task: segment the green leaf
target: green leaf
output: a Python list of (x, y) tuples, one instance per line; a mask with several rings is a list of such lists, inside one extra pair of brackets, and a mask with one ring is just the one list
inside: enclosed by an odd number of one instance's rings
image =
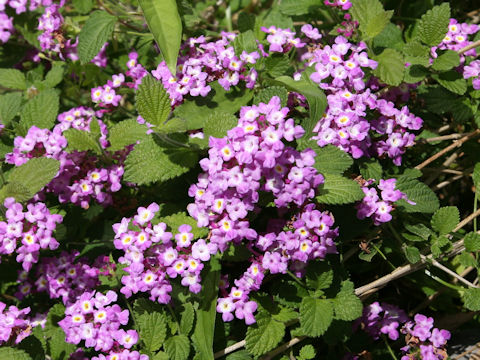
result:
[(363, 306), (361, 300), (355, 295), (354, 290), (354, 284), (350, 281), (342, 281), (341, 289), (333, 301), (333, 305), (336, 319), (348, 321), (352, 321), (358, 318), (362, 315)]
[(26, 90), (27, 88), (26, 80), (24, 74), (20, 71), (16, 69), (0, 69), (0, 86), (11, 89)]
[(350, 155), (335, 146), (331, 145), (326, 146), (321, 148), (314, 148), (316, 154), (314, 167), (322, 174), (336, 174), (341, 175), (346, 170), (353, 164), (353, 160)]
[(178, 12), (176, 0), (139, 0), (139, 4), (143, 11), (146, 22), (156, 41), (160, 49), (168, 67), (171, 73), (175, 76), (176, 72), (177, 57), (179, 52), (182, 35), (182, 23)]
[(279, 77), (286, 73), (290, 66), (290, 62), (287, 56), (283, 54), (273, 54), (265, 59), (265, 70), (268, 74), (274, 78)]
[(214, 360), (213, 348), (215, 325), (218, 290), (218, 285), (220, 277), (219, 264), (217, 258), (212, 258), (209, 265), (203, 270), (202, 277), (202, 289), (200, 293), (200, 303), (196, 312), (196, 320), (194, 330), (191, 338), (194, 344), (199, 360)]
[(223, 113), (214, 111), (210, 114), (206, 120), (203, 130), (205, 139), (207, 142), (210, 136), (217, 138), (222, 138), (227, 135), (227, 131), (237, 126), (238, 125), (238, 121), (237, 117), (229, 113)]
[(359, 166), (360, 173), (365, 180), (373, 179), (377, 181), (381, 180), (382, 179), (383, 171), (382, 167), (377, 159), (369, 159), (360, 163)]
[(416, 33), (417, 38), (427, 45), (432, 46), (438, 45), (444, 38), (447, 32), (450, 19), (450, 7), (449, 3), (443, 3), (443, 4), (436, 6), (429, 10), (422, 16), (420, 21), (418, 24), (418, 29)]
[(98, 154), (102, 154), (102, 149), (94, 136), (90, 132), (71, 128), (62, 133), (66, 139), (68, 143), (67, 150), (68, 152), (79, 151), (93, 151)]
[(28, 190), (31, 196), (35, 195), (38, 192), (56, 176), (59, 170), (59, 161), (51, 158), (32, 158), (26, 163), (13, 169), (10, 173), (9, 178), (9, 182), (20, 184)]
[(354, 20), (357, 20), (361, 24), (367, 24), (372, 15), (380, 13), (384, 10), (383, 6), (379, 0), (357, 0), (352, 2), (352, 6), (349, 10)]
[(180, 328), (180, 332), (185, 335), (188, 335), (192, 329), (195, 318), (195, 311), (191, 303), (185, 303), (181, 306), (183, 306), (183, 310), (181, 313)]
[(423, 224), (419, 223), (420, 224), (413, 224), (415, 225), (408, 224), (404, 224), (405, 229), (410, 232), (418, 236), (418, 238), (413, 239), (408, 237), (409, 234), (405, 233), (402, 233), (402, 237), (403, 235), (407, 240), (416, 241), (424, 241), (428, 240), (428, 239), (432, 233), (432, 231), (427, 227)]
[(360, 25), (360, 29), (367, 39), (369, 38), (373, 38), (380, 34), (385, 28), (389, 23), (391, 18), (393, 14), (393, 11), (383, 11), (376, 14), (371, 17), (368, 22), (364, 26)]
[(128, 119), (120, 122), (114, 125), (109, 131), (109, 139), (110, 144), (109, 151), (116, 151), (124, 149), (128, 145), (134, 144), (138, 141), (142, 141), (148, 137), (146, 133), (148, 129), (144, 124), (139, 124), (136, 120), (132, 119)]
[(152, 357), (149, 358), (152, 360), (169, 360), (169, 358), (168, 354), (162, 351), (161, 351), (157, 353)]
[(240, 350), (227, 355), (226, 360), (252, 360), (252, 358), (246, 350)]
[(11, 121), (18, 113), (20, 111), (22, 100), (22, 93), (8, 93), (0, 96), (0, 122), (5, 125), (8, 125)]
[(238, 57), (244, 50), (248, 53), (250, 53), (258, 50), (258, 48), (256, 40), (254, 34), (252, 30), (248, 30), (248, 31), (241, 33), (234, 39), (233, 44), (235, 51)]
[(10, 182), (0, 189), (0, 203), (3, 203), (4, 200), (9, 197), (13, 197), (18, 202), (25, 202), (34, 196), (26, 186), (20, 183), (14, 182)]
[(361, 200), (365, 196), (359, 184), (353, 180), (344, 177), (339, 175), (331, 174), (325, 174), (325, 183), (319, 186), (319, 191), (316, 200), (321, 203), (330, 204), (346, 204)]
[(0, 350), (0, 360), (32, 360), (32, 359), (25, 351), (18, 349), (17, 349), (10, 347), (1, 347)]
[(249, 353), (257, 357), (264, 354), (275, 347), (282, 339), (285, 333), (285, 326), (283, 323), (276, 320), (266, 311), (259, 311), (256, 315), (256, 323), (248, 327), (245, 340), (247, 341), (245, 346)]
[(216, 82), (215, 82), (210, 84), (212, 91), (205, 97), (197, 97), (185, 102), (176, 108), (174, 112), (175, 116), (185, 121), (188, 130), (200, 129), (204, 127), (206, 119), (210, 116), (212, 111), (234, 114), (243, 106), (251, 100), (253, 96), (253, 91), (236, 87), (232, 88), (228, 93)]
[(464, 238), (464, 244), (467, 252), (473, 252), (480, 251), (480, 234), (473, 232), (469, 232)]
[(157, 144), (153, 137), (150, 137), (135, 146), (134, 150), (129, 154), (125, 162), (125, 169), (124, 180), (139, 185), (150, 184), (148, 183), (165, 181), (181, 175), (188, 171), (191, 167), (195, 166), (197, 161), (197, 154), (189, 149), (171, 149), (165, 148)]
[(373, 41), (373, 45), (378, 48), (393, 48), (399, 51), (404, 44), (402, 34), (402, 30), (397, 26), (391, 23), (388, 23), (381, 33), (375, 37)]
[(450, 50), (446, 50), (443, 54), (439, 55), (434, 61), (432, 65), (433, 70), (442, 71), (449, 70), (453, 68), (458, 66), (460, 63), (460, 55), (455, 51)]
[(378, 77), (383, 82), (388, 85), (392, 85), (397, 86), (401, 83), (404, 77), (405, 66), (405, 62), (401, 53), (393, 49), (386, 49), (374, 59), (378, 62), (378, 66), (374, 71), (374, 75)]
[(93, 0), (73, 0), (72, 2), (74, 9), (78, 11), (81, 14), (86, 14), (90, 12), (93, 7)]
[(307, 268), (306, 277), (306, 282), (309, 287), (316, 290), (321, 290), (329, 288), (333, 281), (334, 274), (330, 264), (326, 262), (315, 261), (309, 264)]
[(454, 230), (455, 226), (459, 223), (460, 219), (459, 211), (457, 207), (451, 206), (446, 206), (448, 207), (443, 207), (437, 210), (432, 217), (431, 222), (432, 228), (436, 231), (441, 235), (447, 234)]
[(77, 348), (74, 344), (67, 343), (65, 339), (65, 332), (59, 327), (51, 332), (51, 337), (48, 342), (48, 346), (50, 350), (50, 354), (52, 359), (61, 360), (66, 360), (69, 358), (70, 354), (74, 352)]
[(52, 89), (48, 89), (41, 92), (31, 100), (29, 100), (23, 108), (21, 115), (20, 123), (26, 131), (32, 126), (36, 126), (42, 129), (51, 129), (55, 122), (59, 109), (59, 95)]
[(277, 96), (280, 98), (282, 107), (286, 106), (288, 98), (288, 93), (284, 86), (272, 86), (260, 90), (255, 96), (252, 103), (257, 105), (262, 102), (266, 104), (268, 103), (273, 96)]
[(448, 90), (454, 93), (461, 95), (465, 94), (467, 87), (467, 81), (463, 77), (463, 76), (454, 70), (449, 71), (438, 74), (432, 74), (432, 78), (436, 80), (439, 84)]
[(282, 0), (279, 7), (281, 12), (286, 15), (293, 16), (304, 15), (309, 13), (313, 13), (316, 10), (322, 6), (322, 2), (318, 0)]
[(414, 201), (415, 205), (412, 205), (403, 199), (396, 202), (399, 208), (406, 212), (411, 213), (417, 212), (424, 213), (434, 213), (439, 207), (439, 202), (435, 193), (425, 184), (416, 179), (401, 176), (397, 179), (396, 188), (405, 193), (410, 201)]
[(190, 341), (186, 335), (176, 335), (167, 339), (164, 344), (166, 353), (168, 354), (170, 360), (187, 360), (190, 352)]
[(136, 316), (136, 322), (138, 327), (140, 340), (142, 341), (144, 345), (143, 349), (151, 353), (156, 351), (160, 349), (164, 342), (166, 337), (166, 327), (167, 329), (166, 317), (163, 313), (155, 311), (154, 312), (146, 311), (141, 314)]
[(90, 14), (79, 34), (78, 41), (78, 54), (81, 62), (85, 64), (89, 62), (98, 54), (105, 43), (110, 37), (113, 32), (117, 18), (104, 11), (98, 10)]
[(199, 228), (196, 221), (190, 216), (184, 212), (179, 212), (174, 214), (167, 216), (159, 218), (159, 221), (166, 223), (170, 230), (172, 231), (174, 235), (178, 233), (178, 229), (180, 225), (186, 224), (191, 226), (192, 228), (191, 232), (193, 233), (195, 239), (203, 237), (208, 234), (208, 228)]
[(307, 360), (314, 359), (316, 354), (315, 348), (310, 344), (303, 346), (300, 350), (299, 355), (299, 359), (303, 360)]
[(150, 75), (146, 75), (143, 79), (136, 92), (136, 107), (138, 112), (145, 120), (153, 125), (161, 128), (167, 119), (171, 111), (170, 99), (168, 94), (160, 81), (157, 80)]
[(59, 84), (63, 79), (64, 69), (65, 65), (63, 63), (59, 62), (55, 62), (50, 70), (45, 77), (45, 79), (43, 82), (46, 86), (52, 88)]
[(480, 309), (480, 288), (468, 288), (463, 292), (462, 296), (464, 303), (465, 308), (472, 311), (479, 311)]
[(303, 333), (311, 337), (318, 337), (324, 334), (330, 325), (333, 319), (333, 314), (334, 308), (330, 300), (322, 299), (318, 299), (310, 297), (304, 297), (300, 306), (300, 325)]
[(475, 164), (472, 176), (473, 183), (476, 188), (477, 193), (479, 190), (480, 192), (480, 162)]
[(417, 263), (421, 258), (419, 249), (413, 246), (408, 246), (404, 249), (405, 255), (406, 257), (409, 262), (413, 264)]

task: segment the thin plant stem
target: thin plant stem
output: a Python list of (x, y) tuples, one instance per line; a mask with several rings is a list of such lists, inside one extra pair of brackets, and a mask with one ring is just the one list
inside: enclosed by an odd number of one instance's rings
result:
[[(474, 203), (473, 210), (474, 214), (477, 210), (478, 202), (478, 191), (479, 190), (475, 189)], [(473, 221), (473, 230), (476, 234), (477, 230), (477, 218), (474, 218)]]
[(384, 336), (382, 336), (382, 338), (388, 351), (391, 356), (393, 360), (398, 360), (393, 351), (393, 350)]

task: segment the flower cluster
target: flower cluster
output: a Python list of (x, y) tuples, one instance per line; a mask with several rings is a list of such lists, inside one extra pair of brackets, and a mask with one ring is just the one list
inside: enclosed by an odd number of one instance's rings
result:
[[(126, 266), (122, 269), (129, 274), (124, 275), (121, 280), (123, 286), (120, 291), (128, 297), (139, 292), (145, 292), (150, 294), (150, 300), (168, 304), (172, 287), (169, 280), (180, 277), (182, 285), (188, 287), (191, 292), (198, 293), (201, 289), (201, 283), (200, 273), (204, 266), (202, 262), (208, 261), (212, 255), (217, 252), (217, 246), (207, 243), (202, 239), (193, 242), (194, 236), (190, 225), (183, 224), (179, 228), (175, 238), (171, 232), (166, 232), (166, 223), (160, 223), (153, 225), (151, 221), (160, 208), (156, 203), (152, 203), (146, 208), (140, 207), (136, 216), (132, 218), (123, 218), (121, 222), (113, 226), (115, 233), (114, 247), (126, 253), (118, 261)], [(129, 230), (129, 226), (136, 226), (139, 230)]]
[(373, 219), (375, 225), (379, 225), (383, 223), (391, 221), (392, 217), (391, 212), (394, 208), (394, 202), (403, 199), (413, 205), (416, 203), (408, 200), (406, 194), (395, 188), (396, 183), (396, 179), (390, 179), (386, 180), (380, 179), (378, 186), (377, 186), (380, 191), (380, 197), (375, 187), (370, 187), (374, 182), (374, 180), (366, 181), (362, 188), (365, 196), (360, 203), (356, 205), (357, 212), (357, 216), (360, 220), (369, 217)]
[(60, 245), (53, 236), (56, 226), (63, 221), (63, 217), (58, 214), (51, 214), (49, 210), (44, 203), (29, 203), (25, 212), (22, 204), (16, 202), (14, 198), (7, 198), (3, 204), (6, 209), (5, 217), (6, 221), (0, 221), (0, 255), (9, 255), (17, 251), (16, 261), (22, 264), (23, 269), (27, 271), (32, 267), (32, 264), (38, 262), (39, 250), (48, 248), (52, 250), (56, 249)]
[(120, 353), (125, 349), (129, 349), (138, 342), (138, 333), (134, 330), (127, 330), (121, 329), (121, 325), (127, 325), (129, 320), (129, 314), (128, 310), (122, 310), (118, 304), (111, 304), (117, 301), (117, 294), (113, 291), (108, 291), (105, 295), (99, 292), (91, 291), (93, 292), (85, 292), (78, 298), (76, 302), (66, 308), (65, 313), (66, 317), (58, 323), (65, 333), (67, 342), (77, 345), (83, 340), (85, 341), (85, 347), (91, 347), (98, 351), (111, 354)]
[[(382, 157), (387, 156), (393, 160), (394, 164), (399, 165), (407, 147), (411, 147), (414, 143), (415, 135), (408, 131), (421, 129), (423, 121), (409, 112), (406, 106), (399, 111), (392, 102), (379, 98), (366, 87), (364, 79), (365, 73), (362, 68), (376, 69), (377, 63), (367, 57), (365, 43), (354, 45), (350, 43), (342, 36), (337, 36), (334, 45), (317, 49), (306, 56), (308, 66), (316, 68), (310, 78), (326, 91), (328, 106), (326, 112), (313, 131), (317, 134), (313, 137), (321, 147), (332, 144), (349, 153), (355, 158), (377, 156)], [(372, 121), (368, 120), (370, 114), (368, 110), (379, 113)]]
[(269, 52), (278, 52), (285, 53), (294, 47), (295, 48), (303, 48), (306, 44), (299, 39), (295, 37), (295, 32), (288, 29), (283, 29), (272, 26), (268, 27), (270, 28), (262, 27), (261, 26), (261, 30), (269, 35), (267, 37), (267, 41), (269, 44)]
[(447, 342), (451, 336), (450, 332), (446, 330), (441, 330), (437, 328), (433, 328), (434, 323), (434, 319), (421, 314), (415, 314), (414, 321), (410, 321), (405, 324), (401, 330), (402, 333), (406, 335), (406, 346), (401, 349), (406, 354), (402, 356), (401, 360), (440, 360), (447, 359), (448, 356), (445, 348)]
[[(476, 24), (459, 23), (456, 19), (451, 18), (449, 24), (448, 31), (444, 38), (439, 45), (431, 48), (431, 54), (432, 58), (438, 57), (437, 50), (449, 50), (458, 51), (463, 48), (473, 43), (468, 40), (468, 36), (476, 33), (480, 30), (480, 26)], [(476, 56), (476, 50), (477, 49), (473, 48), (460, 55), (463, 63), (466, 56)]]
[(336, 7), (341, 8), (341, 9), (346, 11), (347, 10), (352, 6), (352, 4), (350, 0), (324, 0), (324, 4), (328, 6)]
[(355, 325), (357, 326), (361, 325), (361, 328), (375, 340), (379, 339), (382, 334), (387, 335), (392, 340), (397, 340), (401, 334), (399, 332), (402, 325), (409, 320), (409, 319), (405, 312), (399, 308), (393, 305), (384, 303), (375, 302), (365, 307), (364, 306), (362, 317), (356, 321)]
[(81, 295), (87, 291), (91, 291), (99, 284), (98, 277), (100, 271), (97, 267), (89, 265), (86, 258), (78, 258), (79, 252), (75, 251), (71, 253), (63, 252), (57, 257), (43, 257), (37, 267), (34, 281), (30, 280), (26, 271), (21, 271), (18, 278), (19, 290), (16, 296), (20, 299), (31, 293), (46, 292), (51, 299), (60, 298), (65, 305), (73, 303)]
[[(315, 153), (310, 149), (300, 152), (285, 145), (282, 140), (289, 141), (300, 138), (305, 132), (300, 126), (295, 126), (293, 119), (286, 119), (289, 108), (281, 108), (279, 97), (273, 97), (269, 103), (243, 107), (240, 111), (238, 126), (230, 130), (226, 137), (219, 139), (211, 137), (209, 141), (209, 158), (201, 159), (200, 164), (205, 173), (200, 175), (197, 184), (190, 186), (189, 195), (195, 199), (194, 203), (188, 205), (187, 209), (199, 226), (207, 226), (211, 230), (210, 243), (216, 245), (223, 253), (230, 244), (239, 245), (245, 238), (253, 255), (251, 265), (242, 278), (236, 280), (231, 292), (219, 300), (217, 309), (225, 321), (233, 320), (233, 314), (249, 323), (255, 322), (251, 314), (257, 306), (248, 301), (248, 293), (259, 289), (266, 271), (273, 273), (286, 273), (288, 266), (299, 275), (309, 259), (324, 258), (326, 253), (336, 251), (333, 240), (337, 235), (337, 230), (332, 229), (333, 219), (329, 214), (318, 211), (310, 201), (315, 195), (315, 190), (323, 181), (323, 177), (313, 167)], [(255, 210), (261, 192), (273, 194), (273, 203), (283, 215), (293, 210), (289, 220), (260, 236), (250, 225), (246, 215)]]
[(112, 75), (112, 80), (109, 80), (105, 85), (97, 87), (91, 89), (91, 97), (92, 101), (100, 106), (105, 107), (112, 106), (117, 107), (122, 97), (116, 93), (115, 89), (123, 85), (125, 81), (124, 74)]
[(8, 41), (11, 35), (14, 31), (13, 19), (3, 12), (0, 11), (0, 42), (4, 43)]
[(60, 53), (65, 44), (56, 41), (57, 34), (61, 33), (61, 28), (64, 22), (64, 18), (59, 11), (64, 5), (66, 1), (62, 0), (59, 4), (52, 4), (46, 7), (42, 15), (38, 21), (38, 25), (37, 29), (43, 32), (38, 36), (38, 38), (42, 50), (47, 51), (52, 51), (58, 53)]
[(68, 142), (62, 133), (71, 128), (83, 131), (91, 131), (92, 121), (96, 121), (100, 132), (99, 142), (104, 150), (109, 145), (107, 139), (107, 127), (102, 121), (93, 117), (94, 113), (90, 108), (78, 107), (62, 113), (58, 117), (59, 124), (55, 125), (54, 130), (42, 129), (32, 126), (27, 133), (25, 137), (19, 136), (15, 138), (13, 151), (5, 156), (6, 162), (19, 167), (31, 158), (42, 156), (56, 159), (60, 161), (60, 169), (58, 175), (44, 188), (48, 192), (52, 192), (57, 195), (61, 203), (70, 202), (88, 209), (91, 198), (105, 206), (113, 202), (112, 194), (120, 190), (121, 186), (121, 181), (124, 171), (123, 163), (130, 150), (129, 147), (114, 153), (105, 153), (111, 157), (112, 163), (105, 167), (98, 168), (98, 158), (86, 152), (75, 152), (68, 153), (66, 149)]
[(463, 76), (466, 80), (467, 79), (474, 77), (473, 81), (472, 82), (473, 87), (476, 91), (480, 89), (480, 60), (474, 60), (468, 65), (464, 67)]
[(31, 334), (32, 327), (29, 319), (24, 316), (30, 312), (30, 308), (19, 309), (15, 306), (10, 306), (6, 309), (6, 304), (0, 301), (0, 346), (6, 343), (12, 343), (16, 344), (20, 343), (23, 339)]

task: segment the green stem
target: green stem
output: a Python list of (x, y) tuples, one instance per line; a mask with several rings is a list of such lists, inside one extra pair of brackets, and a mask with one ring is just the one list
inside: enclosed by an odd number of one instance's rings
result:
[(384, 336), (382, 336), (382, 338), (393, 360), (398, 360), (388, 342)]
[(287, 270), (287, 274), (300, 285), (305, 288), (307, 288), (306, 284), (305, 284), (289, 270)]
[[(476, 188), (474, 200), (473, 212), (475, 213), (477, 211), (478, 201), (478, 192)], [(477, 231), (477, 220), (476, 216), (473, 220), (473, 229), (476, 234)]]
[(228, 5), (225, 12), (225, 16), (227, 28), (228, 32), (232, 32), (233, 30), (232, 20), (231, 15), (231, 9), (230, 5)]
[(465, 288), (464, 288), (460, 286), (456, 286), (447, 282), (440, 278), (432, 274), (431, 273), (429, 270), (425, 269), (425, 274), (441, 284), (456, 291), (465, 291)]
[(389, 265), (392, 269), (393, 270), (397, 269), (396, 268), (388, 259), (382, 251), (372, 242), (371, 244), (375, 249), (381, 256)]
[(172, 308), (170, 304), (171, 303), (167, 303), (167, 307), (169, 310), (172, 316), (177, 324), (179, 334), (181, 334), (180, 328), (180, 324), (175, 313)]

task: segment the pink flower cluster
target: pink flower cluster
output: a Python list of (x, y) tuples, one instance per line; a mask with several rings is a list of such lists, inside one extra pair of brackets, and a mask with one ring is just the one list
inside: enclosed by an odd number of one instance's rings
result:
[(413, 321), (406, 322), (401, 331), (406, 337), (407, 345), (401, 349), (406, 354), (402, 356), (401, 360), (440, 360), (447, 359), (447, 353), (445, 350), (446, 345), (451, 336), (450, 332), (446, 330), (435, 328), (433, 328), (434, 323), (434, 319), (421, 314), (416, 314)]
[[(179, 227), (173, 241), (173, 234), (166, 231), (166, 223), (152, 224), (152, 220), (160, 208), (156, 203), (152, 203), (146, 208), (140, 207), (136, 216), (132, 218), (123, 218), (121, 222), (114, 225), (115, 237), (114, 244), (117, 249), (125, 251), (125, 255), (120, 258), (119, 263), (127, 265), (123, 270), (129, 274), (122, 277), (122, 284), (124, 285), (120, 291), (128, 297), (139, 292), (150, 293), (150, 300), (165, 304), (170, 301), (170, 292), (173, 290), (169, 280), (180, 277), (182, 285), (188, 287), (191, 292), (198, 293), (201, 289), (201, 282), (200, 273), (204, 266), (202, 262), (208, 261), (212, 255), (217, 252), (217, 246), (213, 244), (208, 244), (202, 239), (193, 242), (194, 237), (191, 226), (184, 224)], [(140, 230), (129, 230), (132, 225)]]
[(31, 321), (25, 317), (30, 311), (29, 307), (23, 309), (19, 309), (15, 306), (10, 306), (6, 309), (6, 304), (0, 301), (0, 346), (7, 344), (18, 344), (26, 337), (30, 335), (32, 330)]
[(405, 312), (399, 308), (397, 306), (385, 303), (375, 302), (363, 308), (363, 316), (355, 322), (355, 326), (362, 325), (362, 329), (374, 339), (379, 339), (382, 334), (387, 335), (392, 340), (397, 340), (401, 336), (399, 332), (403, 324), (407, 322), (409, 319)]
[(0, 255), (9, 255), (17, 252), (16, 261), (22, 264), (23, 269), (27, 271), (32, 267), (32, 264), (38, 262), (39, 253), (40, 249), (48, 249), (53, 250), (58, 248), (59, 244), (53, 235), (57, 225), (63, 221), (63, 217), (58, 214), (51, 214), (49, 210), (44, 203), (29, 203), (25, 212), (22, 204), (16, 202), (14, 198), (7, 198), (3, 204), (6, 209), (5, 217), (6, 221), (0, 221)]
[[(456, 19), (451, 18), (450, 21), (447, 34), (446, 35), (439, 45), (431, 48), (431, 54), (432, 58), (438, 57), (437, 50), (450, 50), (457, 51), (473, 43), (467, 37), (476, 33), (480, 30), (480, 26), (476, 24), (459, 23)], [(465, 56), (476, 56), (476, 49), (474, 48), (467, 51), (461, 55), (461, 62), (463, 63), (465, 59)]]
[[(310, 149), (300, 152), (284, 144), (283, 140), (292, 141), (301, 137), (305, 131), (299, 126), (295, 126), (293, 119), (287, 119), (288, 108), (281, 108), (279, 97), (273, 97), (269, 103), (242, 107), (238, 126), (228, 131), (227, 137), (220, 139), (209, 137), (209, 158), (201, 159), (200, 164), (205, 173), (200, 175), (197, 184), (190, 186), (189, 195), (195, 199), (194, 203), (188, 205), (187, 209), (200, 227), (207, 226), (211, 230), (210, 243), (216, 245), (221, 252), (225, 251), (230, 244), (239, 245), (245, 238), (253, 255), (252, 264), (241, 279), (235, 281), (236, 286), (226, 297), (219, 299), (217, 310), (221, 312), (225, 322), (233, 319), (232, 312), (248, 323), (255, 322), (251, 312), (255, 306), (248, 301), (248, 293), (259, 289), (266, 271), (273, 273), (286, 273), (288, 266), (300, 276), (308, 260), (325, 257), (326, 253), (337, 251), (333, 240), (339, 233), (331, 228), (334, 219), (328, 214), (318, 211), (310, 201), (315, 195), (315, 190), (323, 181), (323, 177), (313, 167), (315, 153)], [(261, 236), (250, 226), (247, 216), (250, 212), (258, 210), (260, 192), (272, 193), (273, 203), (283, 215), (294, 209), (288, 221)], [(283, 230), (283, 225), (288, 226), (288, 230)], [(260, 254), (255, 248), (265, 253)]]
[(97, 166), (99, 158), (90, 155), (86, 152), (77, 152), (67, 153), (66, 148), (68, 144), (63, 132), (71, 128), (83, 131), (90, 131), (92, 121), (97, 121), (100, 129), (99, 143), (104, 149), (108, 147), (107, 134), (107, 126), (101, 121), (93, 117), (94, 113), (90, 108), (78, 107), (58, 115), (58, 123), (52, 131), (32, 126), (24, 138), (19, 136), (15, 138), (13, 151), (5, 156), (6, 162), (19, 167), (31, 158), (42, 156), (56, 159), (60, 161), (60, 169), (58, 174), (44, 189), (57, 195), (61, 203), (70, 202), (88, 209), (91, 198), (105, 206), (113, 203), (112, 193), (119, 191), (121, 187), (120, 182), (124, 172), (123, 163), (131, 148), (129, 148), (113, 153), (104, 152), (110, 156), (113, 164), (101, 168)]
[(98, 276), (101, 270), (94, 266), (90, 266), (86, 258), (78, 258), (79, 252), (75, 251), (70, 253), (63, 251), (60, 256), (50, 257), (43, 257), (36, 268), (34, 280), (30, 280), (26, 271), (21, 271), (18, 278), (19, 290), (16, 295), (20, 300), (27, 295), (33, 293), (46, 292), (51, 299), (61, 298), (65, 305), (72, 304), (81, 295), (87, 291), (92, 291), (99, 283)]
[(6, 13), (0, 11), (0, 42), (4, 43), (8, 41), (11, 35), (14, 31), (13, 18), (8, 16)]
[(336, 7), (340, 8), (345, 11), (349, 9), (352, 5), (351, 1), (349, 0), (324, 0), (324, 4), (328, 6)]
[(357, 213), (357, 217), (360, 219), (364, 219), (368, 217), (371, 217), (377, 226), (383, 223), (391, 221), (392, 217), (391, 212), (394, 208), (394, 202), (403, 199), (415, 206), (415, 203), (408, 200), (406, 194), (395, 188), (396, 183), (396, 179), (390, 179), (386, 180), (380, 179), (378, 186), (377, 186), (380, 191), (380, 197), (375, 187), (370, 187), (374, 182), (374, 180), (367, 181), (362, 188), (365, 196), (360, 203), (356, 205)]
[(476, 90), (480, 90), (480, 60), (475, 60), (470, 63), (464, 67), (463, 76), (466, 80), (467, 79), (474, 77), (473, 81), (472, 82), (473, 88)]
[[(99, 292), (92, 291), (83, 293), (76, 302), (66, 308), (65, 313), (66, 317), (59, 322), (59, 326), (64, 330), (67, 342), (77, 345), (83, 340), (85, 341), (85, 347), (92, 347), (96, 351), (100, 351), (108, 354), (110, 360), (114, 354), (122, 354), (124, 350), (128, 350), (138, 342), (138, 333), (134, 330), (123, 330), (121, 326), (127, 325), (129, 320), (129, 314), (128, 310), (122, 310), (118, 304), (111, 304), (117, 301), (118, 295), (113, 291), (108, 291), (105, 296)], [(149, 358), (144, 356), (142, 357), (136, 357), (143, 360)], [(104, 359), (105, 357), (100, 356), (96, 359)], [(119, 359), (122, 355), (117, 355)]]
[(301, 48), (307, 45), (303, 42), (301, 42), (300, 38), (295, 38), (295, 32), (288, 29), (284, 29), (278, 28), (274, 26), (270, 26), (269, 28), (263, 27), (259, 28), (265, 33), (269, 34), (267, 37), (267, 41), (269, 44), (269, 52), (277, 52), (286, 53), (293, 48)]
[[(396, 108), (392, 102), (380, 99), (365, 86), (365, 73), (362, 68), (376, 68), (377, 63), (367, 57), (365, 43), (354, 45), (350, 43), (342, 36), (337, 36), (334, 45), (318, 48), (306, 56), (308, 66), (316, 68), (310, 77), (316, 83), (326, 92), (328, 105), (326, 112), (314, 129), (315, 135), (313, 139), (317, 140), (318, 145), (322, 147), (328, 144), (332, 144), (349, 153), (355, 158), (377, 156), (381, 157), (388, 156), (397, 165), (401, 164), (402, 156), (408, 147), (413, 146), (415, 137), (409, 130), (417, 130), (421, 128), (423, 121), (409, 112), (406, 106), (400, 110)], [(372, 111), (379, 113), (372, 121), (368, 120)]]

